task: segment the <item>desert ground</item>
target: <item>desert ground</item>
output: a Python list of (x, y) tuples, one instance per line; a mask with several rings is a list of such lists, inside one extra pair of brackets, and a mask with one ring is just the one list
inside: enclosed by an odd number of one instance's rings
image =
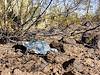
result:
[[(100, 75), (100, 49), (98, 49), (90, 48), (86, 47), (82, 44), (77, 43), (73, 38), (65, 38), (66, 43), (62, 42), (57, 42), (57, 40), (59, 40), (61, 36), (55, 36), (51, 37), (45, 37), (45, 41), (49, 43), (50, 44), (56, 45), (60, 43), (62, 43), (61, 44), (57, 46), (54, 47), (59, 50), (57, 51), (59, 52), (51, 52), (53, 51), (48, 52), (45, 56), (36, 54), (29, 53), (25, 54), (21, 53), (20, 51), (16, 52), (15, 51), (12, 47), (14, 45), (13, 43), (1, 44), (0, 45), (0, 75)], [(60, 46), (60, 45), (62, 44), (63, 46), (64, 47)], [(56, 42), (52, 42), (55, 40), (56, 40)], [(63, 49), (64, 51), (61, 50)]]

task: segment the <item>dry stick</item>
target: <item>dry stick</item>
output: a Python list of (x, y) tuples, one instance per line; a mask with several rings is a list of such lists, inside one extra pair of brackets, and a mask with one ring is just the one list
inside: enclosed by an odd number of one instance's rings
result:
[(48, 8), (52, 2), (54, 0), (51, 0), (48, 5), (45, 9), (37, 18), (26, 30), (22, 33), (21, 37), (25, 35), (25, 34), (31, 27), (32, 26), (37, 22), (39, 18), (43, 15)]
[[(93, 28), (79, 32), (75, 34), (74, 34), (76, 30), (77, 32), (77, 29), (71, 33), (72, 34), (68, 37), (72, 36), (83, 33), (94, 30), (99, 27), (100, 27), (100, 24), (98, 25)], [(45, 34), (47, 35), (43, 34), (45, 35), (41, 34), (38, 36), (46, 36), (44, 37), (48, 36), (46, 37), (51, 36), (55, 36), (59, 35), (66, 36), (68, 34), (60, 33), (54, 34), (56, 33), (52, 34)], [(67, 26), (63, 29), (65, 29), (69, 26)]]
[(99, 27), (100, 27), (100, 24), (96, 26), (95, 27), (84, 31), (74, 34), (75, 32), (75, 31), (71, 33), (71, 37), (72, 36), (83, 33), (94, 30)]

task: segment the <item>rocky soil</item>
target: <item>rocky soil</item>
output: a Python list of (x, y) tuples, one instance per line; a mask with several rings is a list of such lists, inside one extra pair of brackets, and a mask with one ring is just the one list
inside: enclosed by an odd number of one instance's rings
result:
[[(54, 47), (59, 50), (57, 51), (59, 52), (48, 52), (47, 55), (43, 56), (44, 55), (39, 55), (30, 53), (24, 54), (19, 51), (17, 52), (15, 52), (14, 48), (11, 47), (15, 44), (10, 43), (4, 44), (0, 44), (0, 75), (100, 75), (100, 49), (94, 48), (90, 48), (86, 47), (82, 44), (81, 43), (77, 43), (74, 38), (78, 39), (76, 38), (80, 36), (80, 35), (73, 37), (67, 38), (68, 36), (66, 35), (65, 39), (61, 40), (62, 36), (44, 37), (38, 37), (42, 39), (43, 39), (50, 44), (54, 44), (51, 46)], [(71, 35), (71, 33), (75, 30), (71, 30), (75, 28), (76, 31), (76, 28), (72, 26), (70, 26), (69, 29), (63, 31), (68, 33), (65, 34)], [(86, 44), (88, 44), (87, 41)], [(81, 29), (80, 27), (79, 29)], [(68, 32), (69, 30), (69, 34)], [(83, 42), (84, 44), (84, 41)]]
[(14, 52), (14, 49), (12, 49), (13, 44), (6, 44), (4, 45), (0, 45), (0, 75), (100, 75), (100, 50), (97, 49), (87, 48), (80, 44), (74, 44), (76, 45), (68, 44), (64, 44), (63, 43), (65, 52), (57, 52), (59, 53), (51, 52), (50, 52), (46, 55), (48, 56), (42, 56), (34, 54), (25, 54), (27, 55), (20, 53), (22, 52)]

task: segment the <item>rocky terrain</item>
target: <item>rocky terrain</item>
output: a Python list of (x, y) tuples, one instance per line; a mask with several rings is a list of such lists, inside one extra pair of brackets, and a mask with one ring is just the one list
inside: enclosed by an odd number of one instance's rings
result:
[(67, 38), (69, 36), (67, 36), (62, 39), (61, 40), (61, 36), (45, 37), (41, 37), (47, 42), (53, 46), (51, 47), (55, 47), (54, 48), (58, 49), (58, 52), (53, 52), (51, 51), (49, 52), (45, 55), (41, 55), (30, 53), (24, 54), (19, 51), (17, 52), (15, 52), (15, 49), (11, 47), (15, 44), (10, 43), (4, 44), (0, 44), (0, 75), (100, 75), (100, 49), (92, 47), (90, 48), (91, 47), (86, 47), (87, 44), (89, 44), (89, 46), (91, 46), (91, 44), (87, 42), (82, 41), (82, 43), (77, 42), (74, 38), (77, 38), (79, 35), (78, 36)]
[(23, 55), (23, 54), (19, 52), (15, 53), (14, 50), (13, 48), (12, 50), (12, 44), (8, 44), (4, 45), (0, 45), (0, 74), (3, 75), (100, 75), (100, 50), (96, 50), (83, 47), (85, 46), (79, 45), (74, 45), (68, 44), (64, 44), (64, 48), (65, 52), (64, 53), (60, 52), (58, 53), (50, 52), (47, 54), (47, 58), (45, 55), (45, 57), (39, 56), (35, 54), (31, 54)]

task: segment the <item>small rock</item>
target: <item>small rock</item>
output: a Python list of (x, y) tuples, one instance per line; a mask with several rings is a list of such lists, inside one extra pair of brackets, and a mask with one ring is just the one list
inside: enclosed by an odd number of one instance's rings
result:
[(65, 70), (69, 65), (70, 65), (74, 63), (75, 59), (76, 58), (73, 58), (69, 60), (64, 62), (62, 65)]
[(15, 48), (15, 52), (19, 49), (21, 53), (24, 53), (24, 55), (27, 49), (25, 46), (17, 44), (18, 45), (15, 45), (11, 48)]
[(65, 52), (63, 45), (63, 44), (57, 41), (54, 41), (50, 43), (50, 47), (53, 48), (54, 48), (63, 53)]
[(85, 64), (90, 66), (93, 67), (94, 67), (94, 64), (92, 59), (88, 58), (84, 61), (86, 61)]
[(0, 37), (0, 44), (7, 44), (8, 40), (6, 37)]

